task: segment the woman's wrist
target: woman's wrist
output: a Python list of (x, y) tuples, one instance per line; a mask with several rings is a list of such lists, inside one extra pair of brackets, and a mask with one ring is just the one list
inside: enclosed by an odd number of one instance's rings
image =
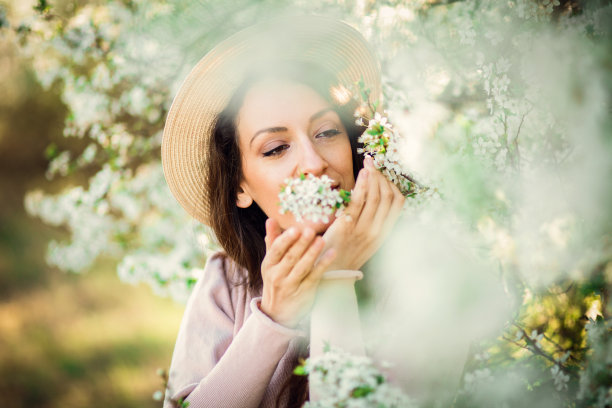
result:
[(341, 258), (337, 257), (327, 269), (327, 271), (346, 270), (358, 271), (362, 267), (365, 262), (361, 262), (361, 260), (355, 257), (350, 257), (350, 259), (344, 259), (345, 257)]
[(276, 323), (290, 329), (294, 329), (299, 324), (299, 319), (292, 318), (288, 316), (283, 316), (280, 314), (274, 312), (271, 306), (264, 303), (263, 297), (259, 305), (259, 310), (264, 314), (271, 320)]
[(252, 298), (250, 308), (252, 313), (252, 317), (259, 321), (262, 324), (285, 336), (295, 337), (296, 336), (306, 336), (306, 332), (298, 325), (295, 327), (290, 327), (280, 323), (273, 319), (266, 313), (261, 309), (262, 297)]

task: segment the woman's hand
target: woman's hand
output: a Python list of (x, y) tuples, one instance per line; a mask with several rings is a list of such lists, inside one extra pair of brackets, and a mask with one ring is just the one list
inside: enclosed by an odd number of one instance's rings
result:
[(352, 194), (351, 201), (342, 214), (332, 223), (323, 236), (327, 247), (335, 248), (337, 255), (333, 263), (328, 266), (329, 271), (342, 269), (357, 270), (361, 268), (366, 261), (370, 259), (379, 248), (395, 223), (399, 216), (405, 200), (399, 189), (374, 167), (371, 157), (367, 156), (364, 160), (364, 168), (360, 171)]
[(317, 259), (324, 249), (324, 240), (316, 235), (313, 229), (308, 227), (301, 230), (295, 227), (290, 228), (282, 233), (277, 221), (269, 218), (266, 222), (266, 254), (262, 263), (261, 270), (263, 282), (263, 291), (261, 305), (261, 310), (278, 323), (293, 328), (311, 308), (319, 281), (335, 257), (335, 249), (329, 249), (324, 253), (316, 264)]

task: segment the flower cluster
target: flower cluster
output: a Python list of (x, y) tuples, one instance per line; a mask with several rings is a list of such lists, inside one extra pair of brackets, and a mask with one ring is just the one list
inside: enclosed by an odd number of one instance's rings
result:
[(310, 386), (316, 390), (317, 401), (309, 402), (304, 405), (305, 408), (325, 408), (338, 407), (353, 408), (368, 407), (405, 408), (414, 406), (409, 397), (404, 394), (400, 389), (389, 384), (384, 376), (371, 359), (365, 356), (358, 356), (350, 354), (340, 349), (332, 348), (317, 357), (308, 359), (295, 369), (294, 373), (298, 375), (309, 375)]
[[(60, 176), (66, 178), (59, 183), (67, 187), (55, 195), (36, 190), (26, 194), (25, 205), (28, 213), (53, 226), (63, 227), (69, 234), (65, 239), (50, 241), (46, 258), (47, 263), (65, 271), (84, 272), (93, 267), (99, 258), (106, 256), (117, 260), (117, 272), (121, 280), (130, 283), (146, 282), (160, 296), (170, 296), (178, 302), (185, 302), (213, 244), (205, 228), (193, 225), (168, 190), (158, 156), (165, 114), (171, 101), (175, 78), (168, 72), (176, 72), (178, 58), (169, 58), (167, 64), (159, 64), (158, 51), (162, 39), (141, 31), (160, 18), (170, 18), (168, 6), (156, 1), (147, 2), (136, 0), (129, 5), (114, 1), (97, 5), (91, 4), (75, 7), (67, 16), (59, 15), (48, 2), (39, 1), (36, 15), (29, 16), (15, 29), (21, 52), (31, 63), (38, 80), (45, 89), (57, 86), (61, 91), (61, 100), (68, 110), (63, 135), (67, 138), (80, 138), (83, 143), (52, 142), (44, 152), (50, 164), (45, 176), (51, 181)], [(156, 70), (143, 69), (157, 60)], [(87, 184), (81, 174), (94, 174)], [(178, 53), (177, 47), (165, 47), (167, 52)]]
[(379, 111), (380, 101), (370, 102), (371, 92), (365, 85), (363, 79), (355, 82), (353, 94), (359, 104), (354, 113), (356, 125), (367, 128), (357, 140), (363, 146), (357, 149), (358, 153), (371, 156), (375, 167), (392, 182), (396, 185), (402, 194), (407, 197), (413, 197), (428, 190), (428, 188), (422, 186), (412, 178), (401, 158), (401, 151), (407, 148), (402, 142), (402, 138), (398, 131), (390, 122), (387, 116), (383, 116)]
[(306, 175), (301, 174), (299, 178), (285, 180), (285, 185), (279, 194), (281, 213), (291, 212), (299, 223), (305, 219), (315, 222), (321, 221), (325, 223), (329, 222), (329, 218), (335, 211), (344, 207), (350, 200), (350, 192), (340, 189), (332, 189), (333, 180), (327, 176), (316, 177), (311, 174)]
[[(416, 194), (416, 185), (410, 180), (405, 171), (400, 164), (400, 135), (388, 120), (388, 118), (382, 116), (379, 112), (375, 112), (373, 118), (369, 120), (366, 131), (356, 140), (364, 146), (358, 149), (358, 153), (370, 155), (373, 158), (374, 166), (379, 170), (392, 182), (397, 186), (404, 196), (412, 196)], [(361, 111), (359, 108), (355, 113), (357, 125), (364, 125), (364, 119), (361, 115)]]

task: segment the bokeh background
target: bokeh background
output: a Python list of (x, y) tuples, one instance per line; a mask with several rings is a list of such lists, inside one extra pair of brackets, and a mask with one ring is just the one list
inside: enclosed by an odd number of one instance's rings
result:
[[(161, 406), (151, 398), (154, 391), (164, 387), (156, 369), (168, 367), (183, 308), (182, 304), (154, 295), (148, 287), (127, 285), (118, 279), (115, 260), (102, 259), (85, 274), (68, 273), (46, 264), (45, 258), (48, 242), (53, 239), (65, 239), (68, 234), (61, 228), (52, 227), (26, 213), (23, 200), (27, 191), (40, 188), (50, 191), (59, 191), (74, 180), (48, 180), (45, 175), (49, 163), (44, 151), (53, 143), (71, 148), (84, 145), (80, 140), (64, 140), (63, 133), (66, 107), (57, 88), (43, 90), (32, 70), (31, 63), (20, 54), (18, 47), (4, 32), (0, 36), (0, 321), (0, 407), (145, 407)], [(18, 1), (0, 4), (3, 11), (9, 10), (18, 21), (31, 13), (36, 2)], [(91, 175), (90, 171), (76, 177), (84, 179)]]
[[(363, 317), (371, 348), (404, 368), (412, 378), (407, 390), (425, 406), (487, 407), (491, 406), (612, 407), (612, 269), (610, 239), (612, 223), (612, 126), (610, 97), (612, 88), (612, 4), (606, 0), (414, 0), (410, 1), (244, 0), (107, 0), (0, 0), (0, 407), (133, 407), (160, 406), (151, 396), (164, 385), (156, 370), (168, 367), (186, 296), (215, 244), (205, 228), (190, 220), (169, 194), (159, 164), (159, 149), (164, 118), (180, 82), (197, 60), (221, 40), (245, 26), (285, 13), (316, 13), (342, 18), (366, 36), (382, 63), (387, 114), (406, 140), (400, 149), (405, 167), (429, 190), (410, 200), (404, 218), (372, 264), (358, 290), (363, 299)], [(461, 379), (458, 388), (445, 383), (448, 372)], [(388, 307), (382, 320), (380, 305)], [(469, 347), (469, 359), (460, 356)]]

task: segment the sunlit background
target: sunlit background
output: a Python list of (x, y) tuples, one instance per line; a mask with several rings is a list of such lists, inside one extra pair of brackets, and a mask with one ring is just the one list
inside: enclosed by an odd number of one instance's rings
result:
[[(181, 304), (154, 295), (148, 287), (126, 285), (117, 278), (115, 259), (101, 259), (84, 274), (67, 273), (45, 263), (48, 242), (53, 239), (66, 239), (69, 235), (65, 228), (54, 228), (26, 214), (24, 206), (25, 192), (39, 188), (51, 193), (95, 175), (95, 169), (87, 169), (67, 179), (48, 180), (45, 176), (48, 165), (46, 150), (50, 144), (77, 150), (87, 145), (83, 140), (62, 137), (67, 110), (58, 87), (43, 89), (39, 84), (29, 61), (20, 55), (18, 46), (8, 32), (12, 28), (4, 28), (0, 34), (0, 329), (0, 407), (152, 407), (161, 405), (152, 399), (153, 391), (162, 388), (162, 381), (155, 371), (168, 366), (183, 308)], [(12, 25), (33, 16), (35, 1), (0, 2), (0, 13), (7, 13)], [(84, 2), (53, 2), (54, 11), (70, 16), (68, 10)]]
[(609, 1), (548, 0), (380, 1), (197, 0), (48, 1), (0, 0), (0, 397), (0, 407), (133, 407), (160, 406), (151, 396), (163, 386), (156, 369), (168, 367), (185, 299), (213, 246), (206, 229), (191, 221), (170, 195), (161, 172), (159, 149), (163, 122), (173, 96), (191, 66), (219, 41), (250, 24), (284, 13), (313, 13), (335, 16), (348, 22), (367, 38), (382, 63), (386, 114), (405, 139), (401, 148), (403, 164), (429, 190), (411, 199), (400, 223), (375, 260), (366, 266), (366, 280), (359, 286), (368, 345), (375, 359), (393, 362), (403, 371), (406, 392), (427, 406), (487, 407), (491, 406), (612, 407), (612, 344), (611, 331), (612, 122), (610, 115), (612, 80), (612, 7)]

